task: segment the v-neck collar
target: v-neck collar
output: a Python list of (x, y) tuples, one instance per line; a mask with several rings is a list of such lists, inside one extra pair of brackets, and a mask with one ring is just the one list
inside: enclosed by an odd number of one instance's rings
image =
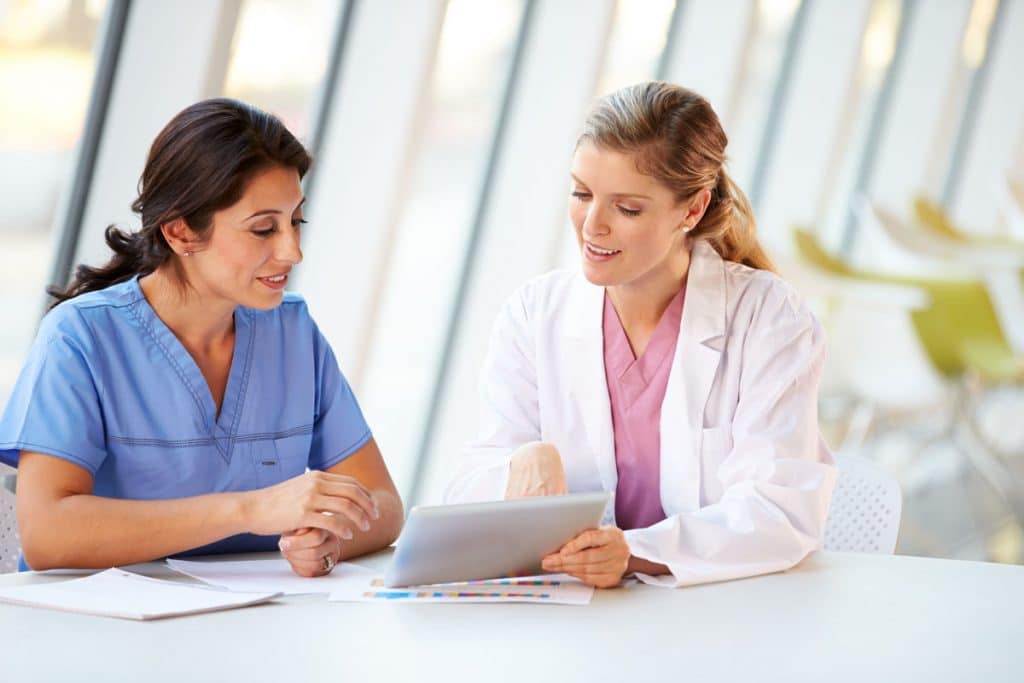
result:
[(676, 347), (684, 303), (686, 288), (685, 284), (673, 298), (661, 316), (642, 354), (638, 358), (633, 352), (627, 336), (609, 295), (606, 290), (604, 296), (603, 329), (606, 352), (605, 360), (611, 375), (620, 380), (625, 378), (627, 374), (639, 374), (643, 384), (649, 383), (661, 367), (673, 354)]
[(131, 282), (137, 296), (136, 304), (132, 308), (137, 318), (163, 353), (188, 389), (217, 449), (224, 459), (230, 461), (231, 448), (243, 407), (251, 362), (253, 341), (251, 312), (240, 305), (234, 311), (235, 340), (231, 364), (219, 415), (210, 388), (197, 363), (181, 342), (159, 317), (146, 298), (136, 277)]

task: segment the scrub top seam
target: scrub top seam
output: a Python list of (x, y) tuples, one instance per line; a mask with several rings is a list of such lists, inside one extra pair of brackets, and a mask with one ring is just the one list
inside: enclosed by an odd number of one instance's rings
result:
[[(215, 442), (214, 437), (208, 437), (201, 439), (194, 439), (176, 440), (153, 438), (118, 436), (110, 435), (109, 439), (116, 442), (131, 445), (168, 446), (178, 447), (207, 446)], [(248, 442), (265, 441), (291, 437), (311, 433), (313, 429), (313, 423), (275, 432), (267, 432), (252, 434), (239, 435), (235, 437), (235, 442)]]
[(313, 468), (318, 469), (326, 470), (344, 460), (351, 455), (357, 450), (369, 442), (372, 437), (372, 430), (368, 428), (362, 435), (351, 444), (339, 452), (336, 456)]
[(247, 317), (248, 332), (242, 379), (234, 405), (234, 413), (231, 428), (229, 433), (226, 457), (230, 461), (236, 434), (246, 399), (247, 387), (251, 372), (253, 352), (253, 347), (256, 335), (255, 326), (255, 321), (248, 310), (240, 308), (240, 312)]
[(38, 444), (22, 440), (17, 441), (0, 443), (0, 450), (28, 450), (68, 460), (85, 468), (94, 476), (98, 470), (98, 466), (94, 466), (80, 457), (62, 449), (42, 444)]
[[(133, 315), (142, 326), (152, 340), (161, 351), (188, 390), (205, 424), (206, 414), (201, 400), (188, 378), (184, 370), (155, 333), (148, 321), (140, 315), (138, 309), (140, 300), (136, 300), (130, 308)], [(215, 448), (224, 460), (228, 460), (218, 440), (211, 436)]]
[(236, 436), (236, 441), (241, 442), (271, 440), (293, 437), (313, 432), (313, 422), (305, 425), (276, 432), (268, 432)]

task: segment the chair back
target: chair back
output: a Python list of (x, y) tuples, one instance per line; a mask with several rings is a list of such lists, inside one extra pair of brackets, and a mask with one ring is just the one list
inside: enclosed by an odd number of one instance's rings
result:
[(18, 571), (18, 563), (20, 552), (20, 546), (15, 509), (15, 496), (13, 486), (14, 475), (0, 475), (0, 574)]
[(896, 545), (902, 510), (902, 499), (899, 487), (895, 479), (876, 464), (860, 456), (836, 454), (835, 458), (839, 473), (825, 529), (824, 550), (893, 554)]

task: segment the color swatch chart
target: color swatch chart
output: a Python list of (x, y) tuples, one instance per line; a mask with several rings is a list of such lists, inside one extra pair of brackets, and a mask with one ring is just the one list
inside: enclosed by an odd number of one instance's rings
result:
[(540, 577), (507, 578), (399, 588), (387, 588), (380, 577), (353, 577), (351, 584), (342, 589), (336, 589), (331, 595), (331, 601), (377, 602), (458, 603), (484, 602), (488, 603), (517, 602), (560, 604), (589, 604), (595, 589), (567, 575), (551, 575)]

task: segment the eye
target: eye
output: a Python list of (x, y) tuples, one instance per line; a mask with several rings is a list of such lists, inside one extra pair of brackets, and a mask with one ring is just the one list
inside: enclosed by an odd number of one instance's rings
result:
[(641, 214), (641, 209), (629, 209), (625, 207), (619, 206), (618, 208), (621, 213), (626, 216), (631, 217), (635, 217)]
[(265, 238), (269, 237), (276, 232), (276, 227), (272, 227), (270, 228), (257, 230), (253, 230), (252, 233), (257, 236), (261, 238)]
[(580, 190), (576, 190), (571, 193), (572, 197), (580, 201), (585, 201), (591, 199), (591, 194)]
[(297, 229), (301, 227), (300, 226), (308, 223), (309, 222), (302, 218), (296, 218), (291, 221), (292, 226)]

